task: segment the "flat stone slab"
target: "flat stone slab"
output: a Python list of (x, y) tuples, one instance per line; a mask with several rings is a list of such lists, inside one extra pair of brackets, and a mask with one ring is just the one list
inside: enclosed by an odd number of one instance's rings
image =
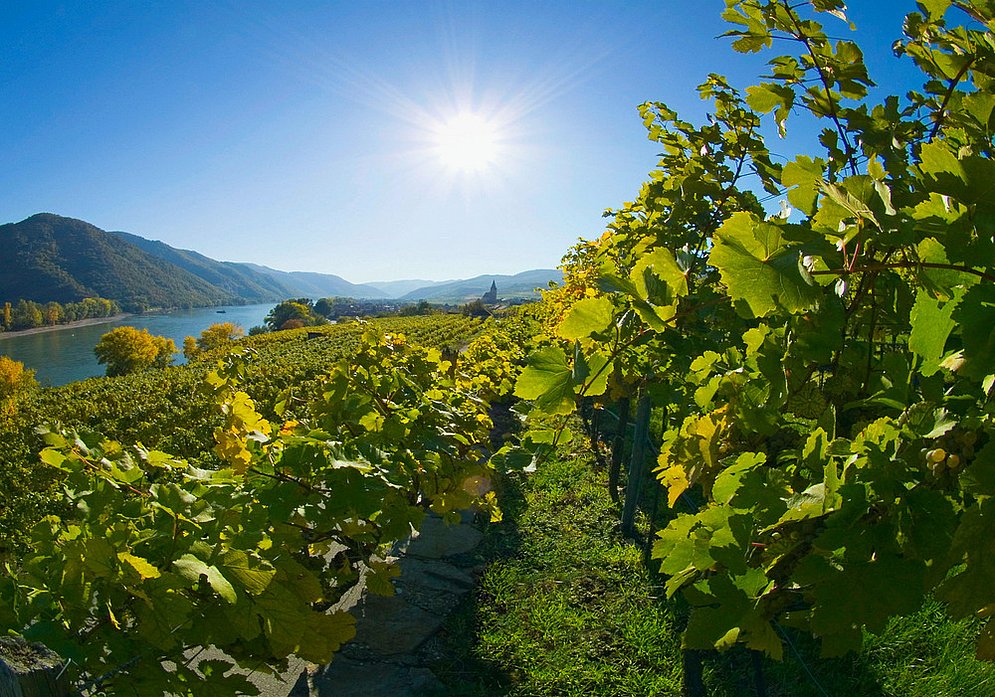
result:
[(387, 663), (365, 663), (341, 656), (337, 656), (330, 665), (321, 670), (312, 679), (312, 695), (318, 697), (424, 697), (441, 694), (444, 688), (431, 671), (425, 668)]
[(441, 559), (468, 553), (475, 549), (482, 539), (484, 534), (469, 524), (448, 525), (436, 517), (429, 517), (424, 520), (420, 531), (416, 533), (405, 543), (401, 545), (396, 553), (400, 556), (411, 556), (429, 559)]
[(444, 615), (429, 612), (409, 602), (401, 595), (384, 597), (370, 594), (364, 600), (362, 606), (355, 608), (354, 613), (357, 619), (356, 636), (352, 641), (365, 644), (382, 657), (407, 653), (413, 651), (439, 629), (445, 619)]

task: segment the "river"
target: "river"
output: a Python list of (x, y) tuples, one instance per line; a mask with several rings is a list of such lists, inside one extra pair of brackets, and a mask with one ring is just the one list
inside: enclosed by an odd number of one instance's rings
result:
[[(197, 336), (212, 323), (231, 322), (239, 325), (247, 332), (251, 326), (261, 325), (274, 303), (256, 305), (214, 307), (135, 315), (111, 322), (86, 326), (77, 326), (34, 334), (18, 336), (15, 332), (0, 337), (0, 354), (21, 362), (28, 368), (35, 370), (38, 381), (44, 386), (56, 386), (91, 377), (104, 375), (105, 367), (97, 362), (93, 349), (103, 334), (118, 326), (131, 326), (173, 339), (180, 351), (186, 336)], [(186, 362), (181, 352), (174, 357), (177, 364)]]

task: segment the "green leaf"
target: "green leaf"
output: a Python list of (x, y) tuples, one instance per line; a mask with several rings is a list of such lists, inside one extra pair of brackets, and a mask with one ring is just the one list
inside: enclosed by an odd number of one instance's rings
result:
[(62, 452), (52, 447), (49, 447), (42, 450), (40, 454), (41, 461), (51, 466), (64, 471), (71, 471), (63, 466), (63, 464), (67, 458)]
[(316, 664), (323, 664), (328, 663), (343, 644), (355, 637), (355, 618), (346, 611), (338, 611), (330, 614), (311, 614), (296, 652), (301, 658)]
[(651, 304), (665, 309), (665, 320), (674, 314), (679, 298), (688, 294), (688, 284), (685, 270), (679, 266), (673, 253), (665, 248), (657, 248), (652, 253), (644, 255), (634, 266), (630, 276), (639, 298)]
[(976, 453), (974, 460), (963, 470), (960, 476), (960, 482), (965, 492), (981, 496), (992, 496), (995, 491), (995, 440), (991, 440)]
[(756, 318), (766, 316), (780, 309), (794, 314), (811, 308), (818, 302), (819, 290), (804, 277), (800, 266), (801, 252), (799, 247), (786, 242), (780, 226), (758, 220), (753, 214), (740, 212), (731, 216), (715, 234), (713, 247), (708, 261), (718, 269), (732, 299), (745, 301)]
[(822, 181), (825, 162), (818, 158), (814, 159), (804, 156), (798, 156), (795, 160), (786, 164), (782, 171), (781, 183), (788, 188), (787, 198), (790, 203), (807, 215), (811, 216), (815, 212), (818, 195)]
[(538, 408), (550, 414), (566, 414), (572, 412), (574, 407), (574, 392), (573, 371), (563, 350), (555, 346), (549, 346), (531, 354), (528, 359), (528, 363), (516, 382), (514, 394), (520, 398), (534, 401)]
[(268, 586), (277, 572), (270, 565), (262, 560), (250, 557), (243, 550), (231, 549), (224, 553), (219, 561), (216, 561), (217, 565), (227, 577), (251, 595), (260, 595)]
[(768, 113), (775, 110), (775, 120), (778, 127), (779, 135), (783, 138), (786, 134), (785, 122), (794, 103), (795, 95), (794, 90), (784, 84), (768, 83), (747, 87), (746, 103), (753, 109), (761, 113)]
[(939, 365), (948, 338), (955, 325), (952, 315), (962, 293), (952, 300), (945, 302), (920, 288), (910, 315), (910, 320), (912, 328), (908, 343), (909, 349), (921, 359), (920, 373), (926, 376), (932, 375), (939, 370)]
[(995, 207), (995, 163), (986, 158), (974, 155), (966, 155), (960, 158), (952, 151), (946, 141), (935, 140), (922, 146), (920, 167), (927, 191), (951, 196), (962, 203), (988, 209)]
[(772, 583), (760, 569), (749, 568), (742, 574), (733, 576), (720, 574), (695, 585), (695, 593), (688, 595), (694, 605), (683, 640), (684, 647), (708, 649), (712, 648), (725, 649), (738, 642), (744, 643), (749, 648), (764, 652), (776, 659), (780, 659), (782, 654), (782, 644), (768, 619), (761, 614), (757, 602), (767, 591)]
[(718, 503), (730, 503), (743, 484), (745, 477), (756, 468), (766, 464), (766, 456), (761, 453), (744, 452), (740, 454), (732, 465), (723, 470), (716, 478), (712, 488), (712, 498)]
[(182, 577), (189, 581), (198, 582), (202, 576), (206, 578), (211, 588), (230, 604), (234, 604), (237, 600), (235, 589), (216, 566), (209, 565), (200, 559), (190, 554), (186, 554), (174, 561), (173, 565)]
[(595, 333), (602, 332), (611, 325), (613, 318), (613, 305), (607, 297), (593, 297), (580, 300), (570, 307), (556, 331), (560, 337), (571, 340), (585, 338)]
[(953, 320), (961, 324), (961, 336), (963, 347), (964, 364), (958, 372), (979, 380), (991, 373), (991, 368), (995, 363), (995, 287), (990, 284), (978, 284), (971, 288), (965, 295), (954, 311)]

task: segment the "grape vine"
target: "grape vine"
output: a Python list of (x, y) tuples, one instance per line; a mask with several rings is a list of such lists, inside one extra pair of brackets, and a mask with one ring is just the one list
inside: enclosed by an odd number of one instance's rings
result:
[[(305, 402), (284, 396), (267, 419), (241, 385), (254, 370), (253, 350), (227, 355), (199, 388), (220, 412), (214, 428), (214, 454), (222, 466), (206, 467), (140, 444), (129, 446), (83, 430), (47, 430), (41, 461), (61, 473), (62, 513), (43, 517), (30, 529), (28, 549), (0, 575), (0, 627), (45, 644), (66, 659), (83, 689), (144, 695), (181, 694), (256, 694), (255, 688), (233, 666), (280, 670), (289, 655), (324, 664), (354, 632), (352, 616), (332, 607), (363, 575), (368, 590), (390, 595), (396, 570), (380, 558), (385, 546), (408, 537), (430, 510), (448, 519), (471, 507), (501, 517), (488, 482), (492, 473), (485, 454), (490, 421), (480, 387), (511, 390), (513, 363), (495, 358), (483, 379), (467, 371), (468, 364), (443, 360), (439, 350), (411, 345), (402, 334), (370, 331), (362, 336), (350, 357), (340, 359), (317, 385), (318, 398)], [(212, 645), (226, 657), (200, 658), (201, 649)]]
[[(719, 75), (710, 75), (698, 90), (710, 104), (707, 124), (690, 124), (661, 102), (640, 108), (651, 139), (663, 146), (661, 161), (632, 203), (612, 212), (609, 230), (596, 241), (580, 243), (565, 259), (565, 284), (545, 295), (551, 343), (532, 354), (514, 392), (534, 404), (528, 420), (536, 430), (563, 429), (565, 416), (590, 402), (624, 416), (636, 402), (650, 406), (636, 418), (637, 431), (659, 416), (655, 471), (673, 514), (653, 545), (670, 596), (681, 592), (692, 607), (683, 645), (697, 650), (741, 645), (781, 657), (780, 623), (818, 636), (826, 656), (860, 648), (863, 630), (881, 631), (890, 617), (916, 610), (929, 593), (945, 601), (952, 615), (981, 618), (977, 657), (995, 660), (995, 580), (991, 519), (995, 514), (995, 441), (992, 437), (995, 351), (995, 214), (992, 124), (995, 117), (995, 12), (985, 3), (943, 0), (923, 2), (907, 18), (895, 53), (910, 57), (923, 73), (922, 91), (870, 101), (872, 82), (856, 43), (829, 38), (820, 21), (848, 22), (840, 1), (728, 0), (725, 15), (735, 51), (752, 53), (788, 45), (798, 52), (771, 58), (768, 80), (740, 92)], [(776, 165), (761, 134), (762, 117), (770, 113), (782, 135), (798, 111), (827, 123), (819, 136), (821, 152)], [(780, 214), (766, 212), (760, 193), (785, 199)], [(648, 446), (640, 434), (632, 449)]]

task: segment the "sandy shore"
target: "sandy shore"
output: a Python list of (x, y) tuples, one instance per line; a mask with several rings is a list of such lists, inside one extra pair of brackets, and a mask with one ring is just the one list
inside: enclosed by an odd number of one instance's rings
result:
[(92, 318), (51, 326), (38, 327), (24, 330), (4, 332), (0, 332), (0, 342), (5, 338), (10, 338), (54, 331), (58, 331), (80, 327), (108, 323), (131, 316), (127, 314), (119, 314), (114, 316), (99, 318)]

